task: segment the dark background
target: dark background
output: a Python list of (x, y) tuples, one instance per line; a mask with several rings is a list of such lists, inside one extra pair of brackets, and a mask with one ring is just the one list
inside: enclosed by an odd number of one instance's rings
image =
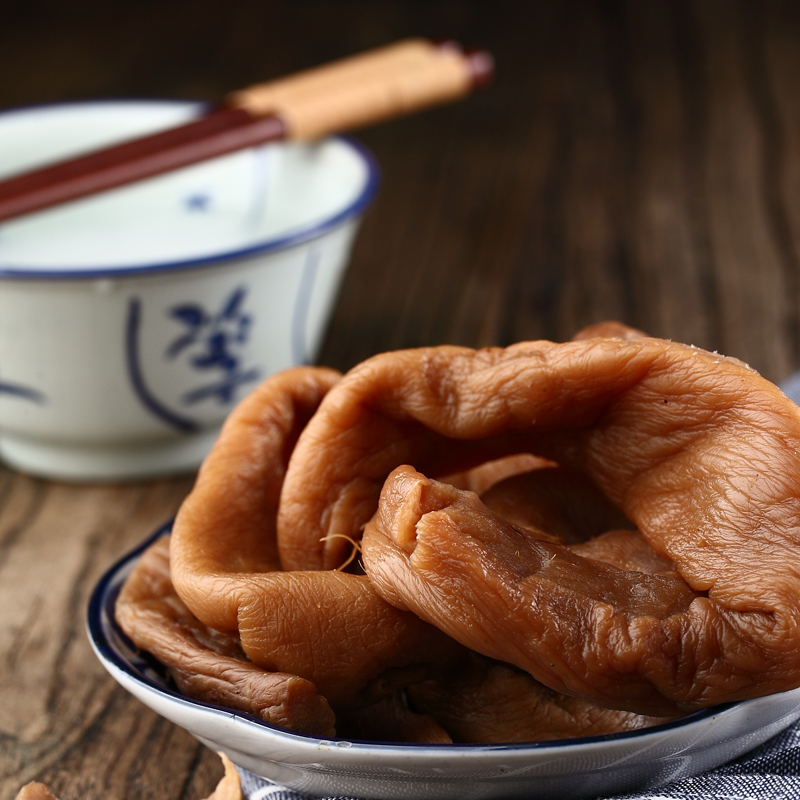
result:
[(600, 2), (401, 2), (297, 0), (282, 2), (152, 0), (130, 3), (5, 0), (0, 1), (0, 108), (39, 102), (112, 97), (221, 98), (228, 91), (412, 35), (445, 36), (489, 48), (497, 58), (497, 79), (492, 87), (469, 100), (360, 132), (356, 135), (376, 153), (384, 174), (381, 192), (364, 225), (320, 360), (343, 369), (380, 350), (448, 342), (477, 346), (534, 338), (566, 339), (583, 325), (613, 317), (654, 334), (737, 355), (776, 381), (800, 364), (798, 178), (800, 170), (800, 3), (729, 0)]

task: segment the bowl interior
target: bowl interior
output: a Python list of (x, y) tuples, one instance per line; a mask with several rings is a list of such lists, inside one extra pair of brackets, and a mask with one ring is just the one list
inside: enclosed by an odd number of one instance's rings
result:
[[(363, 149), (347, 139), (337, 137), (312, 144), (280, 143), (254, 147), (97, 195), (4, 223), (0, 229), (0, 274), (108, 270), (192, 262), (220, 258), (261, 248), (282, 246), (300, 237), (313, 236), (364, 208), (377, 182), (375, 164)], [(181, 124), (203, 112), (203, 105), (178, 102), (117, 101), (41, 106), (0, 114), (0, 178), (100, 147)]]

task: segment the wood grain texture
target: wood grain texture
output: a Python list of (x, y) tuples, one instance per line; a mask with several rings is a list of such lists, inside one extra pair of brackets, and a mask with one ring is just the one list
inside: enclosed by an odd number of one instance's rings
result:
[[(777, 382), (800, 365), (800, 7), (794, 0), (624, 0), (557, 2), (418, 0), (273, 1), (147, 0), (114, 3), (10, 0), (0, 5), (0, 109), (28, 103), (122, 96), (219, 99), (231, 88), (262, 81), (408, 36), (447, 36), (489, 48), (497, 58), (494, 86), (464, 102), (360, 132), (358, 138), (375, 152), (384, 174), (380, 194), (364, 222), (319, 362), (344, 370), (382, 350), (431, 344), (504, 345), (527, 338), (565, 339), (581, 326), (612, 317), (647, 331), (737, 356)], [(193, 478), (118, 486), (74, 486), (37, 480), (0, 468), (0, 800), (10, 800), (27, 780), (44, 780), (62, 800), (197, 800), (209, 793), (222, 773), (217, 757), (117, 688), (92, 655), (82, 627), (87, 597), (105, 568), (173, 515)]]

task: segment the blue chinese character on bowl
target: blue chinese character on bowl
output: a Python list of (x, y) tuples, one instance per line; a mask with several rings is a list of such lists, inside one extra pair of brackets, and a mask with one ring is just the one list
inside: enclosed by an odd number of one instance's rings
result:
[(0, 377), (0, 396), (2, 395), (14, 397), (40, 404), (45, 402), (45, 396), (40, 392), (30, 387), (11, 382)]
[(210, 309), (199, 302), (183, 302), (166, 307), (163, 313), (180, 326), (181, 332), (164, 347), (163, 358), (173, 365), (176, 386), (184, 386), (189, 375), (190, 388), (182, 390), (177, 396), (167, 397), (153, 388), (148, 379), (143, 363), (141, 334), (143, 310), (139, 298), (130, 300), (127, 339), (128, 372), (137, 395), (146, 408), (164, 421), (181, 430), (190, 431), (199, 429), (200, 421), (189, 414), (192, 409), (205, 401), (231, 407), (263, 376), (261, 369), (247, 363), (246, 346), (249, 340), (253, 322), (253, 315), (246, 310), (247, 288), (239, 285), (221, 301), (216, 309)]
[(168, 359), (182, 358), (203, 377), (209, 377), (210, 381), (183, 395), (183, 401), (187, 406), (209, 398), (217, 398), (220, 402), (229, 403), (235, 399), (240, 386), (253, 383), (261, 376), (258, 368), (245, 368), (242, 362), (241, 348), (248, 340), (252, 318), (243, 308), (247, 292), (246, 288), (240, 286), (224, 301), (217, 313), (210, 313), (200, 305), (190, 303), (174, 306), (170, 310), (170, 315), (185, 326), (185, 332), (171, 343), (165, 352)]
[[(110, 192), (2, 223), (0, 242), (0, 457), (6, 464), (46, 477), (81, 480), (136, 479), (196, 470), (229, 412), (259, 381), (280, 370), (315, 361), (362, 216), (377, 189), (377, 167), (369, 154), (351, 139), (335, 137), (318, 142), (284, 143), (250, 148)], [(175, 126), (196, 116), (203, 107), (183, 102), (117, 101), (57, 104), (0, 113), (0, 173), (8, 174), (99, 146)]]

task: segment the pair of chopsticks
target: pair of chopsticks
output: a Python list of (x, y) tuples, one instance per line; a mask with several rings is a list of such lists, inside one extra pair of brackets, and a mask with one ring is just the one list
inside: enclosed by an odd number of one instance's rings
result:
[(464, 51), (454, 42), (435, 43), (424, 39), (410, 39), (307, 71), (232, 93), (221, 105), (193, 122), (21, 174), (0, 182), (0, 222), (256, 145), (283, 140), (310, 140), (372, 124), (466, 95), (471, 89), (489, 81), (493, 70), (492, 57), (484, 51)]

